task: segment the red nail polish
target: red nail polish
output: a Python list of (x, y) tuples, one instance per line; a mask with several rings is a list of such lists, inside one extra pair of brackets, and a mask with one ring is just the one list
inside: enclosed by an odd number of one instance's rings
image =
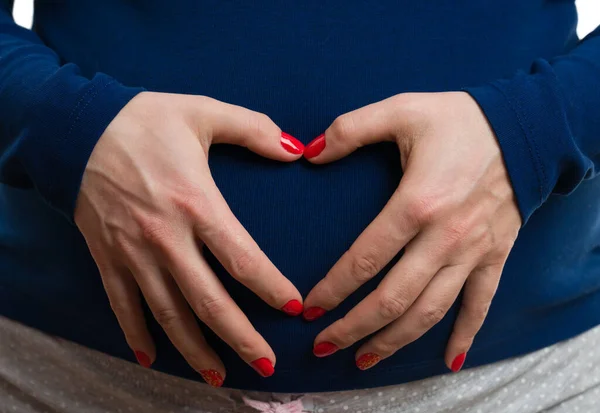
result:
[(137, 360), (140, 365), (146, 368), (150, 368), (150, 367), (152, 363), (150, 357), (145, 353), (141, 351), (135, 351), (135, 356)]
[(318, 156), (325, 148), (326, 145), (325, 136), (326, 135), (322, 134), (313, 140), (305, 147), (304, 152), (304, 157), (308, 159)]
[(365, 370), (370, 368), (377, 364), (382, 358), (378, 354), (372, 353), (366, 353), (362, 355), (356, 360), (356, 366), (361, 370)]
[(211, 369), (209, 370), (201, 370), (200, 373), (206, 383), (214, 387), (220, 387), (222, 386), (224, 381), (222, 376), (221, 375), (218, 371)]
[(314, 355), (318, 357), (323, 357), (328, 356), (335, 353), (335, 352), (339, 350), (338, 346), (330, 342), (322, 342), (313, 347), (313, 351)]
[(304, 310), (303, 317), (306, 321), (313, 321), (324, 315), (326, 312), (326, 310), (320, 307), (309, 307)]
[(461, 353), (454, 359), (451, 365), (451, 369), (453, 372), (457, 372), (461, 370), (465, 361), (466, 357), (466, 353)]
[(304, 153), (304, 145), (297, 139), (288, 133), (282, 132), (280, 142), (283, 148), (290, 153), (297, 155)]
[(282, 311), (291, 316), (297, 316), (303, 312), (303, 305), (299, 301), (294, 299), (295, 300), (291, 300), (284, 305), (281, 309)]
[(268, 377), (274, 374), (274, 369), (273, 365), (269, 359), (265, 358), (260, 358), (250, 363), (252, 366), (262, 377)]

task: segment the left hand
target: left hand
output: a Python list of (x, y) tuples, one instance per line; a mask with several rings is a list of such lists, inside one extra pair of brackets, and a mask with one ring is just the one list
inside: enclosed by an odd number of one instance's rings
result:
[(357, 367), (367, 369), (420, 337), (443, 318), (464, 286), (462, 305), (446, 350), (445, 362), (452, 371), (460, 370), (473, 340), (483, 323), (499, 282), (502, 270), (522, 223), (514, 194), (495, 135), (477, 104), (468, 94), (461, 92), (401, 94), (340, 116), (324, 133), (305, 149), (305, 156), (317, 164), (332, 162), (349, 154), (362, 146), (383, 141), (394, 141), (399, 146), (404, 174), (398, 187), (382, 211), (305, 299), (305, 318), (311, 320), (334, 308), (353, 292), (379, 272), (404, 248), (404, 254), (375, 290), (343, 317), (321, 332), (315, 339), (314, 355), (325, 356), (348, 347), (368, 335), (380, 331), (359, 348), (356, 354)]

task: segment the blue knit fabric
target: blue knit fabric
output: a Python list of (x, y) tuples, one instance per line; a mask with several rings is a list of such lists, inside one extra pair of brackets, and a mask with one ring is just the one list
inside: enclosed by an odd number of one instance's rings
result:
[[(401, 92), (465, 90), (479, 102), (499, 140), (525, 223), (509, 258), (491, 311), (466, 360), (467, 368), (541, 348), (600, 324), (600, 179), (595, 179), (600, 165), (600, 28), (581, 43), (575, 34), (576, 12), (573, 1), (474, 0), (398, 1), (318, 1), (124, 0), (36, 1), (35, 33), (15, 26), (10, 13), (11, 0), (0, 0), (0, 314), (125, 359), (134, 360), (109, 306), (98, 273), (79, 231), (72, 225), (73, 210), (83, 170), (94, 145), (112, 118), (140, 90), (206, 95), (268, 114), (283, 129), (307, 143), (321, 132), (340, 114)], [(211, 148), (210, 164), (216, 182), (236, 215), (271, 259), (304, 295), (313, 287), (382, 208), (402, 177), (397, 148), (389, 143), (363, 148), (341, 161), (320, 167), (301, 161), (288, 165), (263, 159), (241, 148), (224, 146)], [(311, 353), (313, 339), (319, 331), (353, 307), (375, 287), (387, 269), (345, 301), (339, 308), (310, 324), (273, 310), (233, 280), (207, 251), (208, 259), (230, 293), (277, 354), (276, 375), (263, 380), (208, 329), (205, 334), (228, 368), (226, 386), (273, 391), (300, 392), (372, 387), (414, 380), (445, 372), (443, 353), (459, 305), (422, 338), (364, 373), (354, 366), (355, 347), (318, 360)], [(170, 343), (151, 316), (147, 321), (157, 341), (156, 369), (201, 381)]]

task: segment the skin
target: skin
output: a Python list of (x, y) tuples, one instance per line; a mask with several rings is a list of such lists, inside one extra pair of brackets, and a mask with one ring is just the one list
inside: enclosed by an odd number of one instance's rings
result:
[(225, 379), (225, 368), (217, 355), (207, 344), (194, 318), (194, 314), (228, 344), (248, 363), (265, 357), (275, 366), (275, 353), (228, 294), (203, 257), (201, 247), (206, 244), (231, 275), (273, 307), (279, 309), (292, 299), (302, 301), (300, 293), (276, 268), (234, 216), (213, 181), (207, 162), (211, 144), (225, 143), (243, 146), (265, 157), (286, 162), (294, 161), (302, 155), (289, 153), (280, 145), (281, 131), (266, 115), (204, 97), (156, 93), (141, 93), (132, 100), (109, 125), (92, 153), (84, 174), (75, 212), (75, 220), (98, 267), (112, 308), (132, 350), (145, 352), (153, 362), (156, 357), (156, 350), (142, 311), (141, 294), (145, 298), (153, 314), (172, 342), (196, 371), (215, 370)]
[(326, 147), (321, 154), (309, 160), (317, 165), (332, 162), (351, 153), (362, 146), (384, 141), (395, 141), (400, 150), (404, 174), (398, 188), (382, 211), (309, 294), (305, 300), (305, 308), (316, 307), (331, 311), (363, 284), (374, 276), (404, 247), (405, 253), (375, 290), (343, 317), (329, 326), (316, 337), (315, 344), (330, 342), (343, 349), (373, 333), (377, 333), (357, 350), (356, 359), (367, 353), (374, 353), (384, 359), (420, 337), (443, 318), (464, 287), (462, 305), (446, 350), (445, 362), (450, 369), (456, 356), (468, 351), (486, 316), (499, 282), (503, 267), (521, 226), (522, 222), (497, 140), (480, 108), (468, 94), (460, 92), (401, 94), (340, 116), (325, 132)]

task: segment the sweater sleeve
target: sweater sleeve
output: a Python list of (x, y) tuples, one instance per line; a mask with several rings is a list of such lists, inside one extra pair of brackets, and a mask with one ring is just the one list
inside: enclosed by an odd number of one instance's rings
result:
[(12, 0), (0, 0), (0, 182), (15, 187), (28, 188), (35, 187), (46, 201), (72, 221), (76, 201), (82, 176), (89, 157), (98, 139), (114, 117), (142, 89), (125, 87), (107, 75), (98, 73), (90, 78), (83, 76), (77, 65), (62, 62), (58, 55), (43, 43), (41, 39), (33, 32), (18, 26), (12, 18)]
[(600, 26), (579, 43), (570, 53), (547, 60), (537, 59), (528, 72), (518, 72), (511, 78), (496, 80), (484, 85), (465, 89), (479, 104), (492, 127), (500, 144), (524, 223), (539, 206), (552, 194), (570, 194), (583, 180), (592, 178), (600, 174)]

